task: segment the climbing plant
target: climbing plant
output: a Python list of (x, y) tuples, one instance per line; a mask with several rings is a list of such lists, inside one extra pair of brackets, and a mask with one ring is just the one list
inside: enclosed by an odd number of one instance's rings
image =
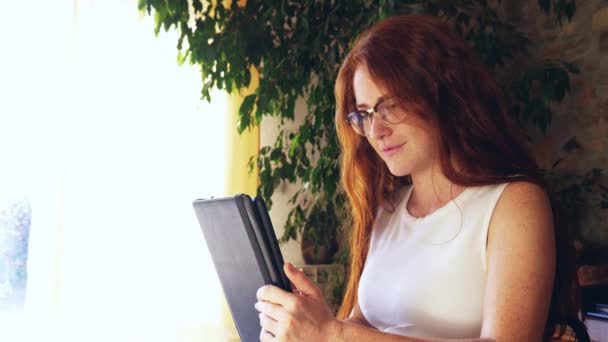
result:
[[(209, 101), (213, 87), (236, 93), (250, 84), (254, 67), (259, 73), (259, 85), (253, 94), (246, 96), (241, 104), (235, 128), (240, 132), (260, 123), (265, 116), (278, 117), (279, 133), (274, 145), (262, 147), (256, 160), (250, 159), (250, 167), (258, 166), (260, 179), (258, 193), (272, 207), (272, 196), (281, 182), (298, 183), (301, 187), (290, 200), (291, 207), (281, 241), (296, 239), (301, 232), (318, 246), (329, 246), (348, 221), (348, 210), (344, 194), (339, 185), (339, 145), (335, 134), (334, 119), (335, 104), (333, 87), (340, 64), (359, 33), (385, 17), (400, 14), (426, 14), (440, 17), (453, 24), (455, 30), (475, 48), (501, 85), (513, 116), (522, 127), (545, 134), (552, 121), (551, 105), (560, 102), (570, 90), (570, 75), (578, 72), (576, 66), (565, 61), (532, 61), (512, 63), (527, 52), (530, 42), (526, 36), (499, 16), (501, 1), (469, 0), (377, 0), (307, 0), (297, 1), (275, 0), (219, 1), (206, 2), (179, 0), (139, 0), (139, 8), (154, 16), (157, 35), (162, 30), (177, 29), (180, 34), (177, 44), (177, 62), (199, 65), (203, 82), (201, 96)], [(538, 0), (538, 6), (559, 23), (572, 18), (576, 10), (576, 2), (572, 0)], [(295, 104), (298, 99), (306, 99), (306, 111), (303, 122), (295, 131), (287, 130), (284, 125), (295, 118)]]

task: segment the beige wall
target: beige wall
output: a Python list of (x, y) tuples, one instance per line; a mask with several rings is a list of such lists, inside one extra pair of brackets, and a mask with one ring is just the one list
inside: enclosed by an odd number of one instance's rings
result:
[[(572, 91), (560, 105), (554, 107), (554, 115), (553, 122), (546, 137), (540, 137), (535, 152), (541, 166), (548, 167), (559, 157), (566, 157), (560, 166), (569, 170), (584, 172), (594, 167), (603, 168), (608, 174), (608, 2), (599, 0), (585, 0), (577, 1), (577, 11), (571, 23), (566, 20), (561, 28), (553, 16), (548, 16), (540, 11), (537, 1), (517, 0), (504, 2), (503, 14), (523, 32), (531, 38), (531, 58), (544, 58), (575, 63), (580, 68), (581, 73), (572, 77)], [(589, 216), (582, 235), (588, 240), (599, 241), (608, 247), (608, 210), (593, 209)], [(297, 187), (286, 183), (273, 196), (274, 205), (271, 211), (271, 215), (278, 237), (282, 234), (289, 207), (285, 204)], [(272, 118), (264, 118), (261, 130), (261, 146), (272, 145), (277, 133), (277, 121)], [(292, 241), (282, 247), (286, 260), (296, 263), (302, 262), (298, 244)], [(583, 148), (579, 151), (566, 155), (560, 152), (560, 147), (574, 135)], [(297, 107), (295, 128), (306, 112), (305, 104), (301, 101)]]
[[(294, 195), (300, 185), (296, 184), (293, 185), (286, 182), (279, 186), (272, 197), (273, 205), (270, 211), (270, 216), (278, 238), (282, 237), (284, 230), (284, 225), (291, 207), (288, 203), (289, 199)], [(275, 140), (278, 135), (278, 120), (274, 117), (265, 117), (261, 123), (260, 136), (260, 146), (273, 145)], [(303, 260), (301, 255), (299, 242), (291, 240), (287, 243), (281, 244), (281, 250), (286, 262), (290, 262), (296, 265), (304, 265)], [(301, 100), (296, 103), (296, 112), (294, 121), (287, 124), (287, 130), (292, 129), (296, 130), (303, 121), (306, 111), (306, 106), (305, 101)]]
[[(537, 159), (543, 167), (548, 167), (559, 157), (566, 157), (559, 167), (572, 171), (584, 172), (594, 168), (601, 168), (608, 173), (608, 2), (599, 0), (591, 0), (577, 1), (577, 10), (571, 23), (565, 20), (561, 29), (553, 16), (549, 17), (542, 13), (536, 1), (519, 0), (508, 2), (506, 13), (511, 21), (531, 38), (531, 58), (540, 59), (563, 60), (577, 65), (582, 73), (571, 76), (571, 85), (572, 91), (561, 104), (553, 106), (554, 117), (547, 136), (540, 138), (535, 151)], [(590, 213), (582, 233), (586, 240), (600, 241), (604, 246), (608, 246), (608, 211), (597, 208)], [(583, 148), (569, 154), (560, 152), (561, 147), (574, 135)]]

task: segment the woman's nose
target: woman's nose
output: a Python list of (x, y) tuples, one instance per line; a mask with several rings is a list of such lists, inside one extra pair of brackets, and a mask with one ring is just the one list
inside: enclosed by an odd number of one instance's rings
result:
[(386, 122), (385, 122), (376, 114), (371, 118), (370, 127), (368, 135), (371, 138), (378, 139), (390, 133), (390, 128)]

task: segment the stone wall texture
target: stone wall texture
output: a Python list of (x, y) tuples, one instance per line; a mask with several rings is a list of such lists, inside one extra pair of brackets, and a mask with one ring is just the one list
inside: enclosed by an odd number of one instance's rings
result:
[[(576, 64), (580, 70), (580, 74), (571, 76), (571, 93), (559, 104), (553, 107), (553, 121), (546, 136), (537, 136), (538, 142), (534, 151), (541, 166), (548, 167), (559, 157), (565, 158), (559, 167), (563, 169), (582, 173), (593, 168), (602, 168), (608, 175), (608, 0), (577, 0), (577, 10), (571, 22), (564, 20), (561, 27), (554, 16), (547, 16), (539, 7), (537, 1), (532, 0), (510, 1), (503, 1), (501, 9), (503, 15), (531, 39), (531, 58), (541, 59), (560, 60)], [(582, 233), (584, 240), (599, 242), (608, 252), (608, 209), (604, 210), (598, 208), (592, 210), (587, 217)], [(561, 148), (571, 137), (575, 137), (582, 147), (571, 153), (562, 152)]]

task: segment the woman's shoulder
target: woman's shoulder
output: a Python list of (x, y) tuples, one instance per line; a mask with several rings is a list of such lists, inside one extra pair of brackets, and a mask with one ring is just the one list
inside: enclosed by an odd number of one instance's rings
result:
[(492, 226), (499, 227), (507, 226), (511, 227), (516, 226), (522, 227), (523, 226), (535, 225), (552, 226), (551, 220), (552, 212), (548, 195), (543, 187), (535, 183), (527, 181), (515, 181), (506, 183), (492, 216)]
[(500, 195), (499, 199), (499, 203), (507, 203), (507, 205), (523, 201), (543, 201), (548, 200), (547, 193), (543, 187), (533, 182), (524, 180), (518, 180), (476, 187), (472, 188), (481, 191), (490, 192), (495, 191)]
[(505, 206), (518, 206), (522, 203), (537, 202), (548, 202), (548, 195), (543, 187), (535, 183), (528, 181), (514, 181), (512, 182), (505, 183), (505, 187), (500, 200)]

